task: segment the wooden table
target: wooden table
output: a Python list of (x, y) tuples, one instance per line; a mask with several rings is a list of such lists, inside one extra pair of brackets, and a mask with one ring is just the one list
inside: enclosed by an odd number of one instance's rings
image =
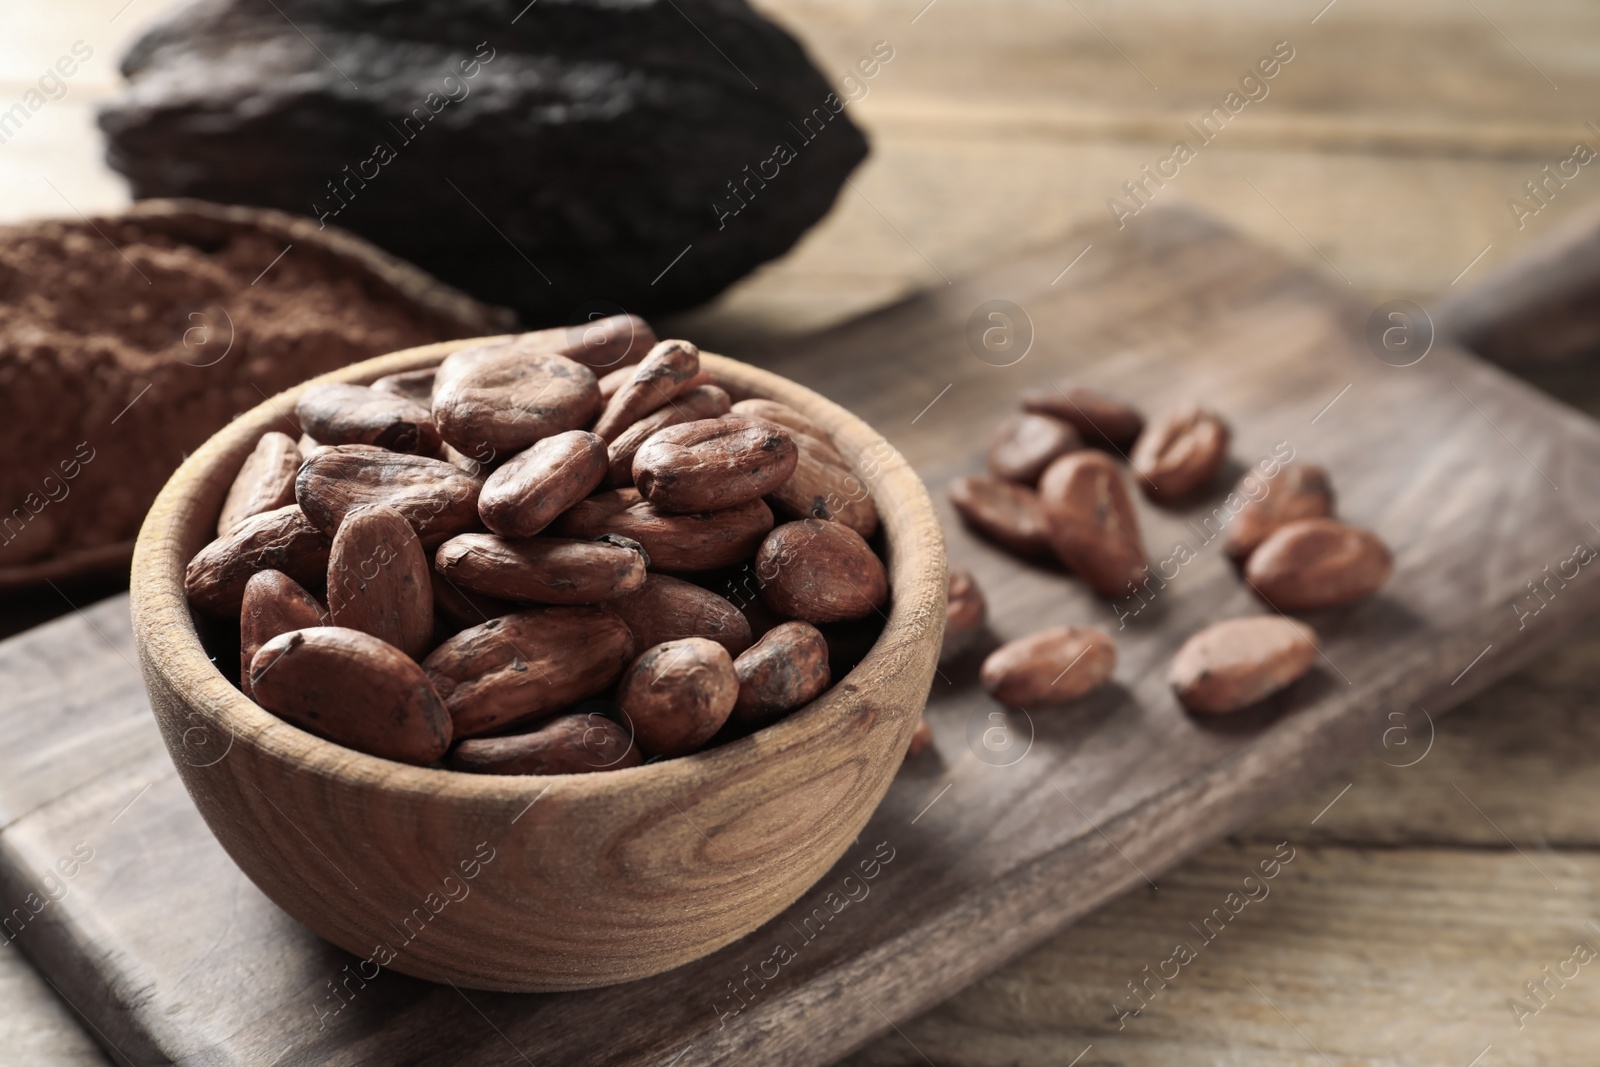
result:
[[(1585, 126), (1600, 73), (1584, 63), (1600, 36), (1600, 10), (1570, 2), (1528, 10), (1508, 0), (1398, 4), (1352, 0), (1283, 4), (1079, 0), (1066, 4), (964, 0), (769, 0), (761, 4), (805, 39), (822, 68), (838, 76), (882, 39), (896, 52), (850, 111), (872, 136), (875, 151), (829, 217), (795, 251), (673, 327), (729, 353), (826, 325), (1055, 237), (1105, 204), (1281, 40), (1296, 50), (1264, 100), (1252, 104), (1157, 196), (1188, 199), (1381, 300), (1425, 297), (1469, 282), (1600, 197), (1600, 172), (1580, 174), (1519, 231), (1505, 201), (1582, 139), (1600, 149), (1600, 131)], [(1600, 1040), (1600, 971), (1587, 965), (1519, 1028), (1507, 1001), (1568, 959), (1579, 939), (1600, 948), (1593, 888), (1599, 875), (1600, 723), (1585, 714), (1600, 683), (1600, 622), (1440, 722), (1432, 749), (1409, 768), (1374, 761), (1160, 879), (1160, 888), (1124, 898), (852, 1057), (852, 1064), (1427, 1064), (1592, 1063)], [(129, 36), (160, 9), (153, 1), (59, 0), (7, 11), (14, 32), (0, 42), (0, 102), (13, 100), (76, 39), (88, 41), (96, 57), (0, 154), (0, 216), (20, 218), (113, 208), (123, 201), (118, 181), (101, 166), (90, 106), (115, 88), (114, 64)], [(0, 1064), (104, 1063), (52, 992), (13, 954), (0, 956)], [(1300, 853), (1267, 899), (1246, 909), (1199, 961), (1118, 1028), (1136, 983), (1229, 894), (1249, 868), (1285, 840)], [(1600, 373), (1569, 367), (1540, 376), (1558, 394), (1600, 415)], [(58, 609), (38, 599), (13, 608), (38, 618)]]

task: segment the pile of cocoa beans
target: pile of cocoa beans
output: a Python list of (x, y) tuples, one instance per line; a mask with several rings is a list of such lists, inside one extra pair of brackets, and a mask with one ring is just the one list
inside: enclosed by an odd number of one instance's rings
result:
[(263, 708), (307, 731), (359, 751), (406, 763), (493, 774), (578, 774), (686, 755), (776, 721), (820, 696), (877, 637), (889, 591), (885, 567), (870, 541), (879, 526), (873, 500), (823, 429), (798, 411), (760, 398), (733, 403), (685, 340), (657, 342), (640, 361), (599, 377), (607, 352), (559, 347), (542, 333), (456, 350), (435, 369), (398, 374), (367, 385), (317, 385), (304, 390), (293, 414), (300, 437), (268, 431), (245, 462), (221, 507), (216, 538), (187, 565), (186, 592), (194, 609), (224, 631), (238, 620), (240, 688)]
[[(1024, 392), (1020, 411), (1000, 425), (987, 455), (990, 474), (960, 478), (949, 487), (950, 501), (970, 529), (1028, 562), (1055, 559), (1103, 598), (1132, 597), (1148, 587), (1150, 567), (1128, 478), (1155, 507), (1182, 507), (1211, 494), (1228, 458), (1230, 429), (1218, 414), (1191, 404), (1147, 424), (1140, 410), (1117, 397), (1082, 385), (1061, 382)], [(1174, 657), (1169, 678), (1178, 701), (1195, 714), (1239, 711), (1286, 687), (1307, 671), (1319, 656), (1315, 631), (1286, 613), (1312, 612), (1352, 604), (1377, 592), (1394, 569), (1390, 551), (1374, 533), (1336, 520), (1329, 474), (1317, 465), (1272, 459), (1246, 473), (1227, 499), (1230, 520), (1224, 548), (1244, 581), (1274, 613), (1216, 623), (1191, 636)], [(1116, 647), (1110, 636), (1095, 627), (1064, 625), (1003, 644), (983, 662), (980, 680), (997, 701), (1019, 707), (1066, 703), (1105, 685), (1116, 668)], [(953, 572), (947, 648), (983, 624), (983, 606), (969, 575)]]

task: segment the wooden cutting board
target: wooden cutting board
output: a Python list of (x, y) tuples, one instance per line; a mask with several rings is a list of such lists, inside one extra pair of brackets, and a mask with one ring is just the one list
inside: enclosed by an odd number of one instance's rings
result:
[[(1599, 605), (1600, 586), (1574, 546), (1600, 544), (1600, 426), (1443, 344), (1407, 368), (1376, 359), (1363, 336), (1371, 310), (1341, 288), (1193, 214), (1146, 212), (1123, 232), (1104, 226), (768, 356), (768, 365), (856, 409), (904, 452), (940, 498), (950, 478), (980, 469), (987, 436), (1024, 386), (1068, 374), (1140, 399), (1149, 410), (1200, 400), (1232, 421), (1240, 470), (1286, 446), (1332, 471), (1342, 516), (1378, 530), (1395, 549), (1398, 571), (1381, 596), (1359, 607), (1314, 617), (1326, 653), (1314, 673), (1263, 708), (1223, 721), (1196, 721), (1177, 708), (1163, 681), (1174, 648), (1209, 619), (1261, 612), (1203, 525), (1216, 501), (1176, 513), (1140, 506), (1153, 561), (1192, 557), (1136, 616), (1093, 599), (1063, 573), (1020, 565), (948, 522), (952, 560), (977, 572), (1000, 639), (1059, 622), (1096, 622), (1117, 634), (1122, 657), (1114, 688), (1071, 708), (1006, 714), (975, 686), (976, 654), (943, 670), (929, 701), (937, 751), (909, 761), (866, 831), (834, 871), (782, 918), (711, 957), (652, 980), (586, 993), (525, 997), (433, 986), (387, 972), (363, 981), (352, 957), (327, 946), (265, 901), (215, 844), (181, 787), (149, 717), (133, 657), (125, 599), (114, 599), (0, 644), (0, 904), (26, 912), (17, 941), (122, 1062), (261, 1065), (526, 1064), (821, 1064), (837, 1058), (1129, 888), (1152, 887), (1180, 860), (1371, 748), (1398, 766), (1431, 743), (1431, 718), (1503, 674)], [(986, 317), (996, 299), (1021, 307), (1031, 325), (1032, 344), (977, 356), (968, 336), (1005, 323)], [(194, 759), (226, 751), (227, 738), (195, 736)]]

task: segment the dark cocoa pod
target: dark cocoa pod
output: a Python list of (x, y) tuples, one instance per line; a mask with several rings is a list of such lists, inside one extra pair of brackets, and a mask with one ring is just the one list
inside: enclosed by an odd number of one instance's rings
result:
[(879, 526), (879, 516), (870, 492), (864, 482), (855, 474), (828, 440), (793, 431), (790, 435), (799, 449), (797, 465), (790, 478), (770, 494), (770, 500), (777, 511), (788, 519), (821, 518), (841, 522), (865, 538), (873, 535)]

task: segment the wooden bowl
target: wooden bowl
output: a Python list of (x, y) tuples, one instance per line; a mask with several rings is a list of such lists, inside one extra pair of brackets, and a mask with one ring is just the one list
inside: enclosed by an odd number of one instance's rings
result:
[[(170, 754), (209, 827), (241, 868), (279, 906), (325, 938), (362, 958), (420, 978), (497, 991), (559, 991), (601, 986), (653, 975), (706, 955), (770, 921), (824, 875), (863, 828), (898, 769), (930, 688), (944, 625), (946, 570), (942, 534), (927, 492), (904, 459), (860, 419), (811, 391), (760, 369), (706, 353), (703, 362), (735, 395), (767, 397), (791, 405), (825, 427), (867, 482), (882, 516), (892, 596), (887, 625), (866, 658), (810, 706), (744, 739), (685, 758), (602, 773), (536, 777), (474, 775), (398, 764), (343, 748), (279, 720), (242, 695), (208, 659), (183, 593), (184, 565), (211, 537), (224, 493), (257, 439), (291, 410), (302, 385), (264, 403), (213, 437), (176, 472), (154, 503), (137, 541), (132, 568), (133, 625), (149, 696)], [(314, 380), (359, 382), (435, 364), (470, 340), (426, 346), (367, 361)]]

